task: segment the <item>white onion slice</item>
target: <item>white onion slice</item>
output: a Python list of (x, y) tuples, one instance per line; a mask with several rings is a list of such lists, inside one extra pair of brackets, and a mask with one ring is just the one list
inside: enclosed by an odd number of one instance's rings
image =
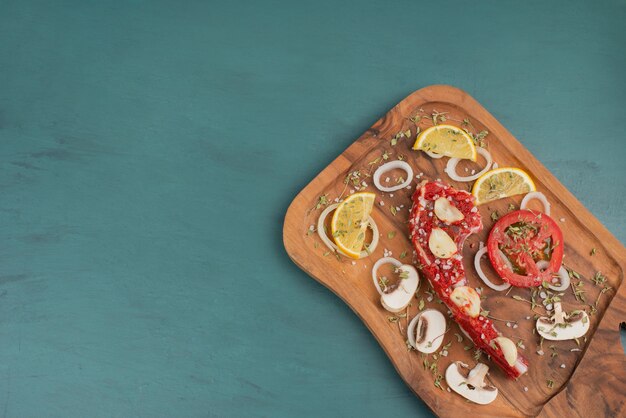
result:
[(381, 288), (378, 282), (377, 273), (378, 269), (384, 264), (392, 264), (394, 267), (399, 268), (403, 265), (400, 261), (392, 257), (384, 257), (376, 261), (372, 269), (372, 276), (374, 284), (379, 294), (382, 296), (384, 292)]
[[(550, 289), (559, 292), (564, 291), (568, 289), (570, 285), (570, 279), (568, 271), (566, 270), (564, 266), (561, 266), (557, 273), (558, 273), (560, 280), (560, 285), (556, 285), (551, 282), (550, 281), (547, 285)], [(549, 262), (545, 260), (541, 260), (536, 263), (536, 265), (539, 270), (543, 270), (549, 266)]]
[(482, 155), (486, 160), (486, 164), (484, 168), (479, 172), (469, 176), (459, 176), (456, 172), (456, 167), (461, 159), (457, 158), (451, 158), (448, 162), (444, 171), (445, 171), (452, 180), (465, 182), (474, 180), (478, 178), (489, 170), (492, 164), (492, 158), (490, 153), (485, 149), (481, 147), (477, 147), (478, 154)]
[(544, 209), (544, 213), (550, 217), (550, 210), (551, 206), (546, 197), (543, 193), (539, 192), (530, 192), (525, 195), (521, 203), (520, 209), (527, 209), (528, 204), (531, 200), (536, 199), (540, 201), (543, 205)]
[(429, 156), (434, 159), (440, 159), (444, 157), (444, 155), (443, 154), (439, 154), (429, 151), (425, 151), (425, 153)]
[[(411, 167), (408, 163), (398, 160), (394, 160), (396, 161), (391, 161), (380, 166), (375, 172), (373, 176), (373, 180), (376, 187), (380, 190), (384, 192), (391, 192), (399, 190), (406, 187), (411, 183), (413, 176), (413, 171)], [(386, 187), (381, 184), (380, 179), (383, 174), (394, 169), (400, 169), (406, 172), (407, 178), (403, 183), (390, 187)]]
[(500, 285), (497, 285), (490, 281), (489, 279), (483, 271), (481, 265), (480, 266), (482, 256), (487, 253), (488, 249), (486, 246), (478, 251), (475, 256), (474, 261), (474, 265), (477, 272), (479, 276), (486, 285), (492, 289), (498, 291), (502, 291), (506, 290), (511, 287), (511, 284), (506, 282)]
[[(328, 206), (320, 215), (317, 225), (317, 232), (323, 243), (330, 249), (345, 255), (327, 235), (324, 227), (325, 225), (325, 220), (329, 213), (336, 209), (340, 204), (336, 203)], [(372, 241), (369, 245), (368, 250), (361, 251), (359, 258), (363, 258), (369, 256), (377, 247), (379, 240), (379, 231), (377, 225), (371, 215), (368, 219), (368, 226), (372, 229), (373, 233)]]

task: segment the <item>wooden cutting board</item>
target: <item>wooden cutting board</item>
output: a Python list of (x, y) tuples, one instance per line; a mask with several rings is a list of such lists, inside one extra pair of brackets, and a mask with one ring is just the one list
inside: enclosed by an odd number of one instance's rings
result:
[[(626, 360), (620, 341), (619, 326), (626, 318), (626, 288), (622, 286), (626, 250), (587, 209), (488, 112), (468, 94), (452, 86), (431, 86), (415, 92), (399, 103), (369, 129), (306, 186), (293, 201), (286, 214), (283, 237), (287, 253), (297, 265), (344, 300), (363, 321), (377, 340), (406, 384), (440, 417), (457, 417), (462, 410), (464, 415), (503, 417), (508, 416), (583, 417), (622, 416), (626, 414)], [(495, 402), (486, 406), (476, 405), (447, 390), (444, 378), (439, 389), (434, 381), (452, 361), (460, 360), (473, 366), (475, 353), (466, 337), (460, 343), (455, 333), (461, 334), (456, 324), (451, 323), (443, 344), (451, 343), (446, 355), (428, 356), (406, 349), (406, 322), (417, 313), (422, 299), (425, 306), (445, 312), (444, 306), (429, 298), (427, 280), (422, 278), (419, 290), (406, 318), (389, 313), (382, 308), (371, 278), (371, 266), (388, 249), (396, 259), (405, 251), (410, 255), (401, 259), (408, 264), (412, 250), (408, 234), (407, 222), (416, 180), (410, 190), (404, 189), (391, 194), (377, 191), (370, 176), (383, 162), (402, 158), (411, 165), (416, 176), (423, 172), (423, 179), (440, 179), (460, 189), (467, 189), (472, 183), (453, 182), (443, 171), (448, 158), (436, 160), (411, 149), (418, 125), (422, 130), (433, 125), (432, 114), (442, 114), (447, 123), (466, 127), (475, 134), (486, 130), (485, 145), (499, 166), (519, 167), (531, 174), (539, 191), (544, 193), (552, 205), (552, 217), (559, 222), (564, 234), (565, 252), (564, 264), (580, 274), (581, 278), (572, 280), (584, 293), (586, 305), (577, 300), (571, 287), (562, 297), (564, 310), (583, 309), (592, 312), (590, 330), (579, 346), (573, 341), (544, 342), (539, 348), (539, 338), (533, 332), (534, 322), (530, 304), (514, 299), (513, 294), (526, 299), (532, 298), (530, 289), (513, 289), (510, 293), (493, 291), (480, 281), (473, 267), (473, 256), (493, 225), (491, 214), (496, 211), (501, 215), (518, 208), (522, 197), (504, 199), (479, 207), (486, 228), (467, 239), (463, 252), (469, 285), (483, 288), (482, 308), (504, 321), (495, 321), (502, 334), (524, 345), (522, 352), (530, 361), (530, 371), (516, 381), (509, 379), (483, 355), (480, 360), (490, 366), (490, 381), (501, 390)], [(380, 243), (371, 256), (355, 262), (329, 252), (317, 235), (309, 232), (325, 206), (315, 207), (324, 194), (330, 201), (355, 191), (357, 182), (364, 189), (378, 194), (372, 215), (380, 230)], [(461, 176), (481, 167), (462, 162), (458, 169)], [(604, 285), (596, 285), (591, 279), (599, 270), (606, 278)], [(359, 170), (359, 180), (344, 182), (346, 176)], [(411, 130), (410, 138), (402, 137), (392, 142), (397, 133)], [(416, 126), (415, 115), (422, 116)]]

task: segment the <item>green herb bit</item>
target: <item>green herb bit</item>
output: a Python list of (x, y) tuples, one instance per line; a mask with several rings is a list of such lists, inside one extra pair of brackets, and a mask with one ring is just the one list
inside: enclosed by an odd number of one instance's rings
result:
[(330, 255), (331, 252), (330, 251), (326, 251), (323, 255), (325, 257), (329, 255)]
[(594, 248), (596, 247), (592, 248), (590, 252), (590, 256), (594, 256), (596, 253), (596, 248)]
[(397, 212), (397, 210), (395, 206), (391, 206), (390, 208), (390, 212), (391, 212), (393, 216), (396, 216)]
[(406, 339), (405, 342), (407, 348), (407, 352), (408, 351), (414, 350), (414, 348), (410, 343), (408, 339)]
[(508, 210), (511, 211), (515, 210), (515, 205), (511, 203), (508, 206)]
[(384, 151), (382, 155), (382, 159), (384, 160), (388, 160), (389, 158), (389, 153), (388, 155), (387, 151)]
[(478, 361), (482, 356), (483, 353), (481, 349), (476, 349), (474, 352), (473, 356), (474, 360)]
[(441, 387), (441, 382), (443, 378), (443, 375), (439, 374), (435, 377), (434, 386), (442, 390), (442, 391), (444, 390), (442, 386)]
[(409, 275), (408, 271), (400, 269), (396, 269), (396, 273), (398, 274), (400, 279), (405, 279), (409, 277)]
[(387, 318), (390, 323), (394, 323), (398, 321), (400, 319), (396, 316), (390, 316)]
[(474, 347), (471, 346), (464, 346), (464, 351), (468, 351)]
[(377, 158), (369, 162), (368, 165), (373, 165), (377, 164), (381, 161), (382, 157), (377, 157)]
[(393, 239), (396, 235), (396, 231), (391, 231), (387, 233), (388, 240), (389, 239)]
[(316, 210), (321, 208), (323, 206), (327, 206), (329, 203), (329, 201), (327, 197), (327, 194), (324, 194), (319, 197), (315, 207)]
[(486, 310), (482, 310), (480, 313), (481, 316), (487, 317), (489, 315), (490, 311)]
[(421, 311), (424, 309), (425, 305), (424, 299), (422, 298), (421, 298), (418, 305), (418, 310)]
[(603, 286), (607, 279), (606, 276), (602, 275), (600, 271), (599, 271), (597, 272), (596, 272), (592, 279), (591, 279), (595, 286)]
[(516, 295), (512, 295), (512, 298), (515, 300), (522, 301), (527, 303), (532, 304), (532, 302), (527, 300), (520, 296)]
[(490, 218), (491, 216), (491, 220), (495, 222), (496, 221), (498, 220), (500, 216), (499, 215), (497, 210), (493, 212), (492, 211)]
[(579, 279), (581, 278), (580, 274), (573, 270), (574, 269), (566, 268), (570, 277), (570, 278), (574, 278)]
[(407, 252), (405, 251), (404, 251), (400, 254), (399, 258), (401, 258), (401, 259), (406, 257), (407, 256)]
[(552, 380), (547, 380), (547, 387), (550, 389), (552, 389), (554, 385), (554, 381)]
[(570, 284), (571, 287), (575, 297), (577, 301), (585, 303), (586, 302), (585, 295), (584, 296), (585, 292), (582, 288), (584, 286), (584, 282), (582, 280), (578, 280), (580, 281), (576, 284), (572, 281)]
[(453, 334), (456, 336), (457, 340), (457, 342), (461, 343), (464, 340), (463, 337), (458, 333)]

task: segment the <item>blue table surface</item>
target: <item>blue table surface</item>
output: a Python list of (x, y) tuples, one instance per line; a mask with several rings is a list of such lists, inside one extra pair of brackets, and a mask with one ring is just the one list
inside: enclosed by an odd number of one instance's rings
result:
[(625, 0), (589, 1), (325, 1), (53, 1), (0, 0), (0, 405), (0, 413), (10, 417), (243, 416), (299, 417), (340, 416), (404, 417), (432, 416), (425, 404), (406, 387), (364, 325), (338, 298), (298, 269), (287, 257), (282, 244), (282, 223), (287, 206), (300, 189), (386, 111), (412, 91), (431, 84), (452, 84), (472, 94), (567, 186), (623, 243), (626, 238), (626, 140), (624, 125), (626, 94), (626, 4)]

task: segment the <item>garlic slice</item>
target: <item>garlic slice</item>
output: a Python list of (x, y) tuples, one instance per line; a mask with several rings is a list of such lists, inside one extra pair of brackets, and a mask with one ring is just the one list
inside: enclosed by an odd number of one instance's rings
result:
[(449, 258), (453, 255), (457, 253), (458, 250), (456, 245), (452, 238), (442, 229), (438, 228), (433, 228), (430, 235), (429, 240), (429, 249), (436, 257), (441, 258)]
[(434, 212), (437, 217), (444, 222), (450, 224), (464, 219), (464, 216), (461, 211), (454, 206), (446, 197), (441, 197), (436, 199), (434, 205)]

